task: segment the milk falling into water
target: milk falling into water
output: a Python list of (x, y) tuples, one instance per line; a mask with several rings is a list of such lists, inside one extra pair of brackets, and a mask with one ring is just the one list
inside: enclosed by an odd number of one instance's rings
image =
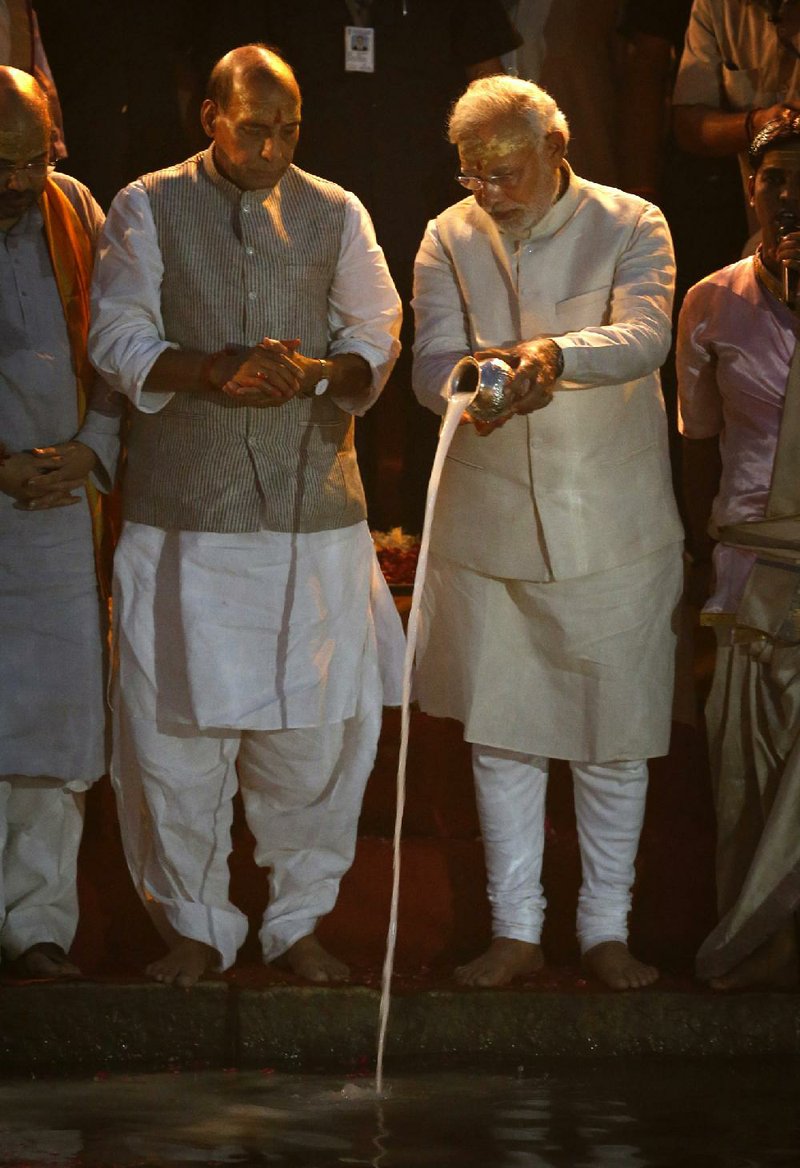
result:
[(477, 389), (471, 392), (454, 393), (450, 398), (439, 439), (428, 488), (422, 537), (419, 553), (407, 630), (407, 641), (404, 663), (401, 720), (401, 736), (397, 778), (397, 793), (393, 848), (393, 878), (390, 917), (382, 979), (376, 1076), (376, 1092), (380, 1095), (383, 1089), (383, 1063), (390, 1002), (390, 991), (396, 943), (400, 876), (400, 846), (405, 800), (407, 756), (409, 737), (412, 673), (417, 641), (420, 603), (425, 580), (432, 522), (443, 465), (455, 432), (467, 407), (476, 395)]

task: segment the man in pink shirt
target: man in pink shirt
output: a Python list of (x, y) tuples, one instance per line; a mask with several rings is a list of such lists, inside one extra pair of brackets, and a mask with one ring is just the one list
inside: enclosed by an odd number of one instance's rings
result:
[(697, 954), (697, 974), (719, 990), (758, 984), (798, 984), (794, 912), (800, 904), (800, 532), (800, 352), (797, 348), (800, 259), (800, 113), (770, 122), (751, 142), (750, 200), (764, 237), (757, 253), (707, 277), (688, 292), (680, 317), (677, 356), (681, 429), (686, 439), (685, 472), (688, 511), (697, 549), (703, 546), (705, 524), (716, 543), (713, 553), (713, 588), (701, 619), (716, 627), (718, 645), (714, 680), (706, 711), (718, 828), (717, 887), (720, 921)]

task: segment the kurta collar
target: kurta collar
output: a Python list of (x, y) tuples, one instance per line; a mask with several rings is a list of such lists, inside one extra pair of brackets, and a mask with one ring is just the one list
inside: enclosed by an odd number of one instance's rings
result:
[[(563, 195), (548, 211), (542, 219), (533, 227), (528, 235), (518, 241), (523, 245), (538, 239), (546, 238), (553, 235), (562, 228), (575, 212), (581, 197), (579, 181), (565, 159), (560, 168), (567, 174), (568, 184)], [(503, 234), (489, 215), (479, 207), (473, 196), (473, 202), (478, 214), (492, 237), (515, 244), (517, 240)]]
[(273, 186), (254, 190), (243, 190), (228, 180), (217, 168), (213, 156), (213, 143), (200, 155), (203, 168), (209, 179), (229, 200), (237, 205), (250, 202), (262, 204), (275, 195), (283, 179)]

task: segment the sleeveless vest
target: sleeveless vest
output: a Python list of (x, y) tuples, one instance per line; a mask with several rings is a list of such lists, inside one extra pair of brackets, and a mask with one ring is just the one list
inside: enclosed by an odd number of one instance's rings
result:
[[(328, 344), (328, 293), (336, 269), (345, 214), (345, 196), (339, 187), (292, 167), (271, 191), (241, 191), (217, 173), (209, 150), (169, 169), (144, 176), (163, 262), (161, 305), (166, 338), (182, 348), (209, 353), (231, 344), (251, 347), (264, 338), (300, 338), (300, 351), (311, 357), (325, 357)], [(350, 526), (366, 517), (366, 508), (355, 456), (352, 417), (326, 396), (296, 398), (278, 408), (241, 407), (217, 391), (175, 394), (158, 414), (134, 411), (131, 427), (124, 511), (126, 519), (159, 527), (194, 531), (243, 532), (264, 529), (286, 532), (312, 532)]]

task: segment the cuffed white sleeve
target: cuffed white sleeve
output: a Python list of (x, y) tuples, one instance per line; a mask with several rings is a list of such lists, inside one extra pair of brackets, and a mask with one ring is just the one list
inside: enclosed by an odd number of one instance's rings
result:
[(673, 91), (672, 101), (674, 105), (703, 105), (720, 109), (725, 105), (722, 78), (723, 63), (718, 39), (713, 20), (713, 16), (705, 0), (695, 0), (689, 20), (684, 47)]
[(92, 289), (92, 322), (89, 339), (89, 355), (94, 366), (113, 388), (126, 396), (143, 412), (156, 413), (169, 401), (172, 394), (144, 390), (145, 381), (158, 356), (167, 349), (177, 347), (165, 339), (160, 300), (163, 265), (148, 197), (143, 185), (137, 181), (120, 192), (112, 203), (98, 245)]
[(329, 356), (346, 353), (359, 355), (367, 361), (373, 372), (371, 393), (367, 399), (351, 400), (342, 392), (331, 395), (341, 408), (356, 415), (362, 415), (379, 396), (400, 351), (399, 335), (402, 316), (401, 304), (367, 211), (358, 199), (348, 192), (343, 233), (335, 276), (330, 288), (328, 306)]

